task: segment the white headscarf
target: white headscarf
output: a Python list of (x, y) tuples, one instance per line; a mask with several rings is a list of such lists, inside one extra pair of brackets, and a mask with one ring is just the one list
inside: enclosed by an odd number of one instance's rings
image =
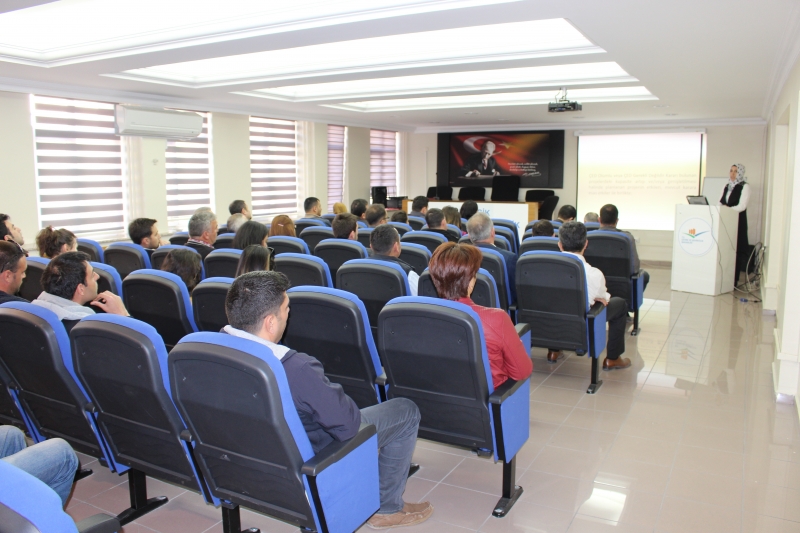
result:
[(730, 180), (727, 184), (727, 188), (730, 192), (735, 186), (745, 182), (746, 177), (745, 176), (745, 166), (738, 163), (734, 165), (737, 169), (737, 175), (735, 181), (731, 182)]

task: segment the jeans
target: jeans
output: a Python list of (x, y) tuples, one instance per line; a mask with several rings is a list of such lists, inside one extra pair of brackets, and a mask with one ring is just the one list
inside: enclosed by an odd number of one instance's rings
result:
[(404, 505), (403, 497), (411, 461), (415, 446), (420, 418), (419, 410), (413, 401), (403, 398), (397, 398), (377, 405), (361, 409), (362, 422), (375, 425), (377, 431), (379, 452), (380, 508), (378, 514), (391, 514), (401, 511)]
[(0, 458), (39, 479), (55, 491), (62, 500), (62, 505), (65, 505), (70, 493), (79, 464), (79, 460), (69, 444), (60, 438), (53, 438), (26, 448), (24, 433), (14, 426), (0, 426)]
[(618, 359), (625, 349), (625, 330), (626, 328), (628, 304), (623, 298), (617, 297), (612, 297), (609, 302), (606, 308), (608, 328), (607, 353), (608, 359), (614, 360)]

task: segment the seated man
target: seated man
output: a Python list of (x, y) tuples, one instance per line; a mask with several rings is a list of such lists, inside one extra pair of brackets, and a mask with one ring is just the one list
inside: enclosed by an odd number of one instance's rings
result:
[(198, 251), (203, 259), (214, 249), (213, 244), (217, 241), (218, 225), (215, 214), (209, 209), (199, 209), (191, 217), (188, 225), (189, 239), (185, 245)]
[(555, 237), (555, 232), (554, 227), (549, 220), (538, 220), (532, 227), (532, 236), (536, 236)]
[(146, 218), (137, 218), (130, 223), (128, 227), (128, 233), (133, 243), (141, 246), (152, 256), (153, 251), (162, 245), (169, 244), (168, 241), (162, 240), (157, 227), (157, 220)]
[(466, 200), (462, 205), (459, 211), (460, 213), (460, 217), (469, 220), (474, 214), (478, 212), (478, 205), (476, 201), (472, 200)]
[(427, 213), (429, 201), (427, 197), (423, 196), (418, 196), (413, 199), (412, 204), (411, 211), (407, 214), (410, 216), (415, 216), (424, 218)]
[(437, 233), (446, 237), (449, 242), (458, 242), (459, 238), (449, 232), (445, 216), (442, 210), (437, 208), (432, 208), (427, 211), (425, 217), (428, 227), (424, 230)]
[(248, 220), (252, 220), (252, 215), (248, 208), (246, 202), (242, 200), (234, 200), (229, 206), (229, 211), (230, 215), (241, 214)]
[(387, 221), (386, 210), (382, 204), (370, 204), (365, 213), (365, 219), (368, 227), (373, 228), (385, 223)]
[(319, 220), (323, 222), (327, 226), (331, 226), (331, 222), (321, 216), (322, 210), (321, 203), (319, 199), (314, 197), (310, 197), (305, 199), (304, 203), (304, 207), (305, 213), (303, 218)]
[(559, 247), (562, 251), (573, 255), (579, 258), (585, 270), (589, 301), (593, 304), (598, 301), (606, 305), (608, 328), (607, 355), (602, 364), (603, 370), (625, 369), (631, 366), (631, 359), (619, 357), (625, 352), (625, 331), (628, 305), (623, 298), (613, 297), (607, 292), (604, 276), (600, 270), (589, 265), (584, 258), (583, 254), (588, 244), (587, 232), (583, 223), (572, 221), (562, 225), (559, 231)]
[(26, 275), (27, 261), (25, 253), (16, 243), (4, 240), (0, 242), (0, 304), (13, 301), (27, 302), (28, 301), (16, 295)]
[(393, 213), (390, 218), (390, 221), (394, 222), (398, 222), (406, 224), (408, 223), (408, 216), (406, 212), (401, 210), (398, 210)]
[[(633, 265), (634, 271), (638, 272), (640, 268), (640, 261), (637, 250), (635, 239), (631, 233), (617, 228), (618, 220), (618, 208), (612, 204), (605, 204), (600, 211), (600, 230), (619, 232), (629, 236), (632, 245)], [(642, 271), (643, 288), (646, 289), (650, 277), (648, 272)]]
[(355, 199), (351, 204), (350, 212), (358, 218), (356, 219), (364, 220), (367, 207), (368, 203), (365, 199)]
[(401, 252), (400, 236), (396, 229), (392, 226), (387, 224), (383, 224), (374, 229), (370, 236), (370, 245), (372, 252), (371, 258), (373, 259), (396, 263), (403, 269), (407, 276), (411, 293), (410, 296), (417, 296), (419, 276), (412, 266), (399, 259)]
[(358, 230), (358, 220), (356, 216), (350, 213), (344, 213), (342, 214), (336, 215), (332, 223), (332, 230), (335, 238), (342, 239), (357, 240)]
[(557, 219), (563, 223), (575, 220), (577, 214), (576, 207), (569, 205), (563, 205), (559, 210), (557, 217)]
[(55, 313), (64, 325), (68, 333), (82, 318), (96, 314), (92, 308), (84, 305), (88, 303), (110, 314), (129, 316), (121, 298), (109, 291), (98, 294), (98, 276), (94, 271), (88, 255), (82, 252), (66, 252), (51, 260), (41, 277), (43, 292), (32, 303)]
[(597, 223), (599, 222), (599, 216), (597, 213), (593, 212), (587, 212), (584, 217), (584, 223), (588, 222)]
[(24, 238), (21, 229), (14, 225), (9, 215), (0, 213), (0, 240), (9, 241), (15, 243), (21, 248), (24, 243)]
[(508, 305), (514, 305), (516, 302), (516, 296), (515, 277), (517, 257), (516, 253), (499, 248), (494, 244), (495, 236), (495, 232), (493, 223), (490, 217), (485, 213), (481, 212), (477, 212), (467, 221), (467, 229), (470, 239), (475, 246), (479, 248), (495, 250), (504, 257), (509, 286), (511, 293), (511, 301)]
[(27, 448), (23, 432), (14, 426), (4, 425), (0, 427), (0, 459), (32, 475), (47, 485), (56, 492), (65, 506), (73, 485), (76, 472), (80, 465), (78, 458), (69, 444), (61, 438), (50, 438)]
[(230, 216), (227, 221), (226, 225), (227, 233), (236, 233), (241, 226), (249, 220), (242, 213), (237, 213)]
[(262, 271), (244, 274), (236, 279), (227, 294), (225, 308), (230, 325), (224, 327), (223, 332), (266, 345), (282, 363), (295, 407), (310, 441), (313, 451), (317, 453), (334, 441), (345, 441), (356, 435), (362, 422), (375, 425), (378, 436), (380, 492), (380, 510), (366, 522), (371, 527), (378, 529), (414, 525), (424, 521), (432, 515), (433, 508), (429, 502), (414, 504), (404, 503), (402, 498), (415, 445), (420, 417), (417, 406), (408, 399), (394, 399), (360, 410), (343, 391), (340, 385), (331, 383), (324, 374), (323, 366), (312, 356), (278, 344), (283, 335), (289, 314), (288, 280), (283, 273)]

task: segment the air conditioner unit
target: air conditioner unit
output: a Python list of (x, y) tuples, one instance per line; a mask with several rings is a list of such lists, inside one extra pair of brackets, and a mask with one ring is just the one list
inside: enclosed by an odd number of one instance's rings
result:
[(121, 136), (135, 136), (161, 138), (176, 140), (189, 139), (197, 137), (202, 133), (203, 123), (203, 117), (196, 113), (118, 104), (115, 108), (115, 125), (116, 133)]

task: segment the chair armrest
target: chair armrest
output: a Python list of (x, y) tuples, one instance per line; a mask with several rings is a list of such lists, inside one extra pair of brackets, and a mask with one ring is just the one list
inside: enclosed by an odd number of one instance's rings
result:
[(642, 275), (644, 271), (643, 269), (639, 269), (638, 271), (631, 275), (631, 279), (637, 279)]
[(530, 324), (526, 323), (519, 323), (515, 325), (515, 328), (519, 337), (521, 337), (531, 330)]
[(116, 517), (101, 513), (89, 517), (81, 521), (76, 523), (77, 530), (81, 533), (115, 533), (121, 531), (121, 526), (119, 521)]
[(529, 378), (522, 379), (524, 380), (517, 381), (510, 379), (507, 380), (497, 388), (495, 390), (489, 397), (489, 403), (492, 404), (501, 405), (504, 401), (515, 393)]
[(588, 317), (593, 318), (597, 317), (605, 308), (604, 304), (600, 302), (595, 302), (592, 306), (590, 310), (587, 315)]
[(304, 463), (301, 469), (301, 473), (308, 476), (318, 476), (321, 472), (347, 455), (374, 435), (376, 435), (376, 429), (374, 425), (362, 424), (358, 433), (352, 438), (344, 442), (335, 441), (328, 445), (308, 461)]
[(194, 440), (192, 435), (188, 429), (185, 429), (181, 431), (179, 436), (180, 440), (190, 443)]
[(375, 384), (381, 386), (385, 386), (388, 380), (387, 376), (386, 376), (385, 372), (376, 377), (375, 382)]

